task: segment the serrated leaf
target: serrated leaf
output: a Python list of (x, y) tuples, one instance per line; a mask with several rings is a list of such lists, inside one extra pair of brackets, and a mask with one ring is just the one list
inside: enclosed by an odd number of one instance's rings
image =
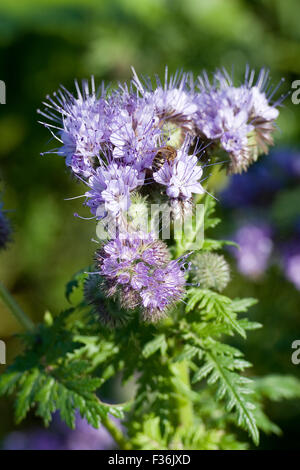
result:
[(145, 344), (144, 349), (143, 347), (142, 353), (145, 358), (148, 358), (153, 354), (159, 350), (160, 350), (162, 355), (164, 355), (167, 349), (167, 344), (166, 339), (164, 334), (160, 334), (152, 340)]

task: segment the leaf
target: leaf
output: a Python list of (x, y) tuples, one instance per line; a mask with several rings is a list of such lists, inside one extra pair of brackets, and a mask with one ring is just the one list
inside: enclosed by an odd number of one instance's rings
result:
[(258, 303), (257, 299), (252, 298), (248, 298), (240, 299), (237, 298), (237, 299), (232, 300), (232, 307), (235, 312), (246, 312), (250, 307)]
[(199, 359), (200, 357), (202, 352), (197, 347), (186, 344), (183, 349), (182, 352), (173, 359), (174, 362), (179, 362), (192, 359), (195, 355), (198, 355)]
[(264, 377), (255, 379), (253, 384), (255, 392), (273, 401), (279, 401), (283, 399), (291, 399), (300, 398), (300, 380), (293, 376), (275, 375), (271, 375)]
[(239, 300), (233, 301), (225, 296), (210, 290), (197, 288), (198, 289), (192, 289), (188, 292), (191, 294), (187, 303), (186, 312), (197, 311), (202, 314), (204, 320), (215, 319), (220, 322), (221, 321), (226, 323), (244, 338), (246, 337), (245, 331), (237, 319), (236, 313), (240, 311), (244, 311), (247, 305), (252, 305), (254, 301), (253, 299), (244, 302), (244, 304)]
[(65, 291), (65, 295), (67, 299), (70, 303), (76, 304), (80, 299), (82, 295), (83, 288), (84, 282), (87, 277), (87, 275), (88, 267), (87, 269), (83, 269), (77, 272), (72, 278), (66, 285)]
[(142, 353), (145, 358), (148, 358), (153, 354), (159, 350), (160, 350), (162, 355), (164, 355), (167, 349), (167, 344), (166, 339), (164, 334), (161, 334), (156, 337), (152, 340), (145, 344), (144, 349), (143, 347)]
[(133, 440), (134, 449), (135, 448), (143, 450), (162, 450), (167, 449), (167, 445), (161, 433), (160, 424), (160, 417), (147, 416), (143, 422), (143, 426), (141, 430), (136, 434)]
[(231, 357), (227, 357), (216, 353), (211, 350), (207, 350), (206, 353), (205, 365), (194, 375), (193, 383), (206, 377), (208, 385), (218, 384), (217, 392), (216, 396), (218, 400), (224, 399), (226, 404), (226, 408), (228, 412), (235, 411), (237, 420), (237, 424), (247, 430), (251, 436), (257, 446), (259, 442), (259, 434), (254, 414), (255, 404), (245, 397), (252, 393), (251, 382), (248, 378), (241, 376), (232, 370), (248, 367), (248, 363), (232, 362)]
[[(63, 367), (55, 370), (55, 376), (45, 370), (36, 368), (29, 370), (21, 375), (17, 372), (14, 373), (8, 372), (10, 383), (15, 374), (14, 383), (15, 389), (17, 390), (16, 403), (16, 421), (19, 423), (25, 418), (30, 408), (36, 405), (36, 414), (42, 418), (47, 426), (51, 422), (53, 412), (59, 409), (62, 418), (70, 428), (74, 428), (75, 422), (76, 410), (78, 409), (81, 415), (93, 426), (98, 428), (102, 418), (109, 413), (114, 414), (114, 406), (101, 403), (95, 393), (101, 382), (100, 378), (85, 377), (76, 372), (76, 367), (71, 371), (67, 368)], [(7, 378), (5, 372), (0, 379), (0, 395), (4, 393), (7, 388)], [(121, 411), (120, 406), (115, 412), (120, 417)]]
[(225, 246), (234, 246), (238, 248), (239, 245), (236, 243), (232, 241), (222, 240), (217, 240), (206, 238), (205, 239), (202, 246), (202, 250), (207, 251), (214, 251), (222, 249)]

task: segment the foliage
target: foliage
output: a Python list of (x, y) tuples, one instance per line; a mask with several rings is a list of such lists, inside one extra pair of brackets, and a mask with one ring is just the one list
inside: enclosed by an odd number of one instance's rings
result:
[[(257, 446), (259, 439), (259, 431), (280, 433), (279, 428), (268, 419), (263, 410), (264, 398), (278, 400), (284, 398), (300, 397), (300, 383), (293, 377), (272, 376), (261, 379), (250, 378), (248, 369), (251, 365), (244, 357), (242, 352), (228, 343), (227, 339), (236, 334), (245, 339), (247, 332), (260, 328), (260, 324), (249, 320), (243, 315), (256, 301), (252, 299), (231, 299), (212, 290), (192, 287), (186, 292), (186, 300), (175, 307), (168, 318), (154, 325), (142, 323), (135, 316), (119, 328), (111, 330), (101, 325), (83, 298), (83, 288), (87, 274), (81, 270), (68, 284), (65, 294), (73, 306), (53, 319), (47, 312), (44, 323), (37, 327), (36, 331), (23, 337), (26, 347), (25, 351), (0, 378), (0, 394), (15, 394), (15, 412), (17, 422), (22, 422), (32, 407), (48, 426), (54, 411), (59, 410), (62, 418), (70, 427), (74, 426), (76, 408), (95, 428), (101, 423), (107, 424), (110, 414), (121, 418), (127, 429), (127, 439), (117, 441), (120, 447), (144, 449), (242, 449), (248, 446), (234, 434), (237, 426), (245, 430)], [(133, 378), (136, 383), (134, 396), (127, 403), (120, 405), (110, 405), (100, 400), (101, 388), (108, 379), (120, 373), (124, 383)], [(218, 221), (214, 216), (214, 202), (207, 197), (205, 203), (205, 230), (215, 227)], [(211, 242), (203, 246), (203, 251), (221, 247), (222, 242), (207, 239)]]

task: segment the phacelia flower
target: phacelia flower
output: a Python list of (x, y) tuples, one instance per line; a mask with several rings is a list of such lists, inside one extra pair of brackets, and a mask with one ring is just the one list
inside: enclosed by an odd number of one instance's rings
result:
[(215, 253), (207, 252), (200, 252), (194, 256), (191, 262), (191, 269), (193, 280), (196, 283), (202, 288), (210, 289), (214, 289), (220, 292), (224, 290), (228, 284), (230, 280), (230, 270), (228, 264), (223, 256)]
[(1, 202), (0, 205), (0, 250), (6, 247), (8, 243), (11, 239), (11, 236), (12, 232), (10, 224), (4, 212), (1, 208)]
[(140, 81), (134, 69), (133, 83), (140, 95), (142, 100), (149, 108), (153, 110), (154, 115), (158, 118), (159, 126), (162, 130), (164, 134), (171, 134), (179, 128), (181, 136), (180, 140), (182, 144), (187, 133), (193, 133), (194, 125), (193, 119), (197, 109), (197, 105), (195, 102), (194, 93), (188, 85), (191, 77), (190, 74), (182, 73), (177, 72), (174, 76), (168, 77), (168, 69), (166, 66), (165, 73), (165, 80), (163, 85), (157, 77), (156, 82), (156, 86), (154, 89), (150, 79), (146, 80), (144, 84)]
[(171, 261), (167, 247), (164, 242), (156, 239), (153, 235), (140, 232), (135, 232), (130, 234), (126, 234), (107, 243), (96, 255), (96, 262), (100, 275), (104, 277), (107, 296), (119, 296), (121, 305), (128, 309), (140, 308), (144, 320), (154, 322), (164, 316), (168, 308), (183, 297), (185, 281), (184, 274), (184, 260), (175, 260)]
[(87, 81), (83, 81), (83, 86), (81, 91), (77, 82), (75, 82), (77, 93), (77, 98), (62, 86), (52, 97), (47, 97), (48, 101), (44, 103), (46, 107), (45, 111), (38, 111), (50, 121), (50, 123), (42, 123), (49, 129), (52, 134), (62, 145), (61, 147), (52, 151), (65, 157), (67, 166), (71, 167), (72, 171), (83, 176), (90, 176), (96, 160), (108, 141), (109, 133), (109, 124), (111, 117), (112, 109), (108, 104), (105, 98), (105, 93), (104, 86), (96, 91), (93, 76), (91, 82), (91, 91)]
[(286, 257), (284, 265), (284, 269), (285, 275), (288, 280), (293, 283), (297, 290), (300, 290), (300, 251), (299, 253)]
[(246, 169), (262, 153), (266, 153), (269, 146), (273, 144), (272, 134), (275, 129), (274, 123), (279, 114), (277, 107), (284, 97), (282, 97), (272, 104), (271, 100), (278, 87), (273, 90), (267, 90), (268, 74), (263, 68), (260, 72), (255, 85), (253, 83), (255, 73), (247, 68), (244, 85), (235, 88), (231, 79), (226, 72), (217, 72), (211, 85), (206, 75), (199, 78), (200, 92), (197, 97), (198, 108), (196, 120), (196, 124), (200, 134), (210, 140), (219, 142), (222, 148), (229, 153), (231, 161), (231, 173), (239, 173)]
[(232, 175), (228, 184), (221, 194), (221, 202), (230, 208), (247, 207), (256, 206), (261, 208), (268, 207), (282, 188), (298, 183), (300, 180), (300, 153), (291, 148), (276, 148), (270, 152), (270, 158), (261, 160), (255, 165), (249, 168), (247, 172), (240, 175)]
[(300, 290), (300, 241), (299, 234), (297, 234), (297, 227), (299, 232), (300, 227), (298, 222), (298, 228), (296, 225), (296, 236), (288, 241), (289, 242), (284, 244), (280, 247), (281, 261), (281, 265), (283, 269), (284, 274), (287, 280), (293, 284), (297, 290)]
[(141, 171), (152, 166), (151, 165), (154, 157), (157, 151), (158, 139), (161, 133), (160, 129), (155, 124), (155, 118), (150, 107), (140, 106), (136, 105), (134, 110), (121, 109), (119, 113), (111, 123), (111, 128), (110, 141), (113, 146), (112, 156), (116, 159), (120, 159), (127, 164), (133, 165), (137, 169)]
[(166, 161), (161, 168), (161, 169), (154, 173), (153, 177), (156, 182), (167, 187), (166, 192), (170, 198), (177, 198), (190, 199), (193, 193), (202, 194), (204, 190), (199, 181), (203, 173), (202, 167), (198, 165), (198, 158), (194, 155), (188, 155), (183, 151), (179, 151), (175, 160), (170, 162)]
[(90, 207), (91, 211), (94, 215), (99, 215), (99, 210), (104, 206), (105, 211), (115, 216), (128, 210), (130, 206), (130, 192), (137, 187), (142, 185), (144, 180), (144, 175), (131, 166), (119, 166), (113, 162), (106, 166), (102, 165), (95, 170), (93, 170), (92, 176), (88, 179), (88, 184), (91, 189), (85, 194), (87, 198), (86, 205)]

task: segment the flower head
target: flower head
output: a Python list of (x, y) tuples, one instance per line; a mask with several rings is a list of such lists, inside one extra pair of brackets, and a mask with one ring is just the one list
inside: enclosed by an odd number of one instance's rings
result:
[(92, 172), (92, 176), (88, 179), (88, 184), (91, 189), (86, 194), (87, 200), (86, 205), (90, 207), (92, 213), (98, 215), (97, 213), (98, 209), (104, 207), (105, 211), (115, 216), (128, 210), (130, 205), (130, 191), (143, 184), (144, 175), (131, 166), (120, 166), (116, 163), (112, 162), (106, 166), (102, 165)]
[(178, 136), (176, 138), (181, 145), (188, 133), (193, 133), (194, 127), (194, 116), (197, 110), (197, 105), (195, 101), (195, 95), (192, 89), (188, 85), (192, 78), (190, 74), (176, 72), (174, 76), (168, 76), (168, 69), (166, 66), (165, 73), (165, 79), (163, 83), (156, 77), (156, 87), (153, 87), (150, 78), (146, 79), (144, 84), (139, 78), (133, 68), (133, 83), (141, 97), (141, 100), (148, 109), (151, 109), (158, 122), (158, 124), (164, 138), (171, 139), (174, 134)]
[(158, 142), (158, 138), (161, 133), (160, 129), (155, 124), (155, 118), (151, 109), (147, 106), (143, 106), (139, 103), (135, 103), (130, 109), (122, 109), (111, 122), (111, 127), (110, 142), (113, 146), (112, 156), (116, 159), (120, 159), (126, 164), (132, 165), (140, 171), (150, 167), (157, 150)]
[[(284, 243), (280, 248), (281, 259), (281, 263), (286, 279), (294, 285), (297, 290), (300, 290), (300, 242), (299, 233), (295, 236), (287, 242), (289, 243)], [(298, 233), (299, 231), (300, 225), (298, 228)], [(296, 229), (297, 232), (297, 226)]]
[(66, 165), (70, 167), (74, 173), (84, 176), (88, 176), (91, 174), (95, 161), (105, 146), (104, 144), (108, 141), (109, 122), (111, 118), (112, 108), (108, 106), (105, 96), (105, 90), (103, 84), (100, 89), (96, 91), (93, 76), (91, 82), (91, 91), (87, 81), (83, 81), (82, 91), (77, 82), (75, 82), (77, 93), (76, 97), (63, 87), (51, 97), (47, 97), (48, 101), (45, 102), (46, 110), (39, 113), (47, 118), (50, 122), (42, 123), (49, 129), (52, 134), (62, 145), (60, 148), (54, 150), (57, 154), (64, 156), (66, 160)]
[(278, 87), (269, 94), (267, 90), (268, 73), (262, 68), (254, 86), (254, 72), (246, 68), (245, 83), (239, 87), (234, 87), (232, 80), (224, 70), (223, 74), (219, 71), (215, 74), (213, 84), (210, 83), (206, 75), (199, 78), (200, 92), (197, 97), (198, 108), (196, 122), (199, 132), (208, 139), (219, 142), (222, 148), (229, 153), (231, 160), (231, 172), (239, 173), (246, 169), (262, 153), (266, 153), (269, 146), (273, 144), (274, 121), (278, 116), (279, 112), (276, 107), (282, 102), (282, 97), (274, 103), (270, 101)]
[(293, 283), (297, 290), (300, 290), (300, 251), (297, 253), (286, 257), (284, 265), (284, 269), (285, 275), (288, 280)]
[(185, 200), (191, 198), (193, 193), (202, 194), (204, 190), (199, 181), (201, 179), (203, 172), (202, 168), (198, 164), (198, 159), (196, 155), (188, 155), (188, 146), (184, 144), (177, 153), (176, 158), (172, 161), (166, 161), (160, 169), (153, 173), (153, 177), (156, 182), (167, 187), (166, 192), (169, 197), (173, 199), (181, 199)]
[(270, 228), (264, 224), (258, 223), (250, 223), (240, 227), (235, 235), (235, 241), (239, 244), (240, 250), (235, 249), (234, 252), (238, 265), (238, 269), (241, 273), (250, 278), (257, 279), (262, 276), (268, 265), (273, 246), (273, 243), (270, 236)]
[(184, 291), (185, 280), (184, 275), (184, 262), (177, 260), (170, 261), (167, 247), (162, 241), (155, 239), (153, 235), (140, 232), (134, 232), (110, 241), (96, 254), (96, 260), (100, 275), (104, 277), (106, 285), (106, 292), (108, 296), (119, 295), (121, 304), (128, 309), (141, 308), (143, 319), (149, 321), (156, 321), (164, 315), (169, 307), (182, 298)]
[(191, 264), (191, 268), (193, 279), (201, 288), (214, 289), (220, 292), (225, 289), (230, 280), (230, 271), (229, 266), (223, 256), (215, 253), (207, 252), (200, 252), (193, 258)]

